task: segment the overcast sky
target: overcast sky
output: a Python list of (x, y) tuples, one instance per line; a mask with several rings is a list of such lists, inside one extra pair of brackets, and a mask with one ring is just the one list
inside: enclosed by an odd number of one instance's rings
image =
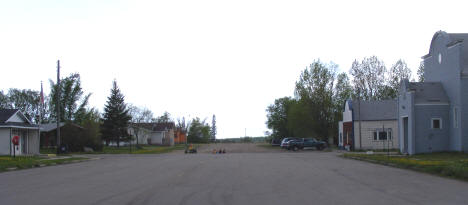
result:
[(116, 79), (128, 103), (149, 108), (158, 116), (167, 110), (174, 118), (185, 116), (206, 118), (209, 123), (213, 114), (217, 116), (218, 138), (224, 138), (244, 136), (245, 128), (248, 136), (261, 136), (266, 130), (266, 107), (277, 98), (293, 95), (294, 85), (301, 71), (316, 59), (338, 63), (340, 72), (347, 72), (353, 60), (373, 55), (378, 56), (389, 67), (399, 59), (404, 59), (415, 73), (421, 56), (427, 54), (433, 34), (440, 29), (450, 33), (468, 32), (465, 1), (319, 1), (259, 1), (249, 0), (224, 1), (186, 0), (150, 1), (128, 0), (114, 1), (82, 0), (78, 1), (50, 0), (11, 1), (1, 0), (0, 5), (0, 88), (5, 91), (9, 88), (16, 88), (40, 90), (40, 81), (44, 81), (45, 93), (49, 92), (49, 79), (56, 79), (56, 61), (61, 60), (63, 77), (76, 72), (81, 74), (82, 84), (86, 92), (92, 93), (90, 105), (102, 111), (114, 79)]

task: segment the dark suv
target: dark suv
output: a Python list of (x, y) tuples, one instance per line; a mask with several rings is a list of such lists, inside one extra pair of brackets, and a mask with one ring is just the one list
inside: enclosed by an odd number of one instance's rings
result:
[(297, 139), (288, 141), (288, 144), (287, 149), (296, 151), (300, 149), (309, 148), (315, 147), (317, 150), (321, 150), (325, 148), (326, 146), (326, 142), (317, 140), (313, 138), (300, 138), (302, 139)]

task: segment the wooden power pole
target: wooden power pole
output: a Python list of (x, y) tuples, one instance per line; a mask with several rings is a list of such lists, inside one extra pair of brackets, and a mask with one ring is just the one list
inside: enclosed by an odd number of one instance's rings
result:
[(56, 128), (57, 136), (57, 154), (60, 154), (60, 147), (61, 143), (60, 138), (60, 93), (61, 89), (60, 82), (60, 62), (58, 59), (57, 64), (57, 81), (56, 100), (56, 116), (57, 130)]

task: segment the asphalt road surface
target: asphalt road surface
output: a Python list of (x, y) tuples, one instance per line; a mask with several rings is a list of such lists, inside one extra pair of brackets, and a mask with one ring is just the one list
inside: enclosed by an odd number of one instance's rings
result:
[(311, 151), (292, 152), (262, 149), (262, 152), (245, 153), (210, 154), (206, 153), (192, 154), (175, 153), (156, 155), (101, 155), (102, 159), (80, 163), (0, 173), (0, 204), (45, 204), (49, 205), (58, 204), (196, 204), (204, 205), (213, 204), (426, 204), (468, 204), (468, 183), (416, 172), (337, 157), (337, 153), (331, 152)]

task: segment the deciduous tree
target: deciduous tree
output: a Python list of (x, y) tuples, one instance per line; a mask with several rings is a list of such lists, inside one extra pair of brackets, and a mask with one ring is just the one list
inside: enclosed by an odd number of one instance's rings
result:
[[(83, 90), (82, 91), (80, 76), (78, 73), (75, 73), (61, 80), (60, 103), (60, 121), (75, 122), (76, 117), (79, 115), (83, 115), (83, 112), (87, 112), (86, 107), (87, 107), (89, 98), (91, 94), (85, 94)], [(51, 91), (49, 101), (49, 105), (50, 109), (55, 111), (57, 102), (56, 103), (57, 84), (50, 79)], [(57, 120), (56, 112), (51, 112), (51, 119)]]

